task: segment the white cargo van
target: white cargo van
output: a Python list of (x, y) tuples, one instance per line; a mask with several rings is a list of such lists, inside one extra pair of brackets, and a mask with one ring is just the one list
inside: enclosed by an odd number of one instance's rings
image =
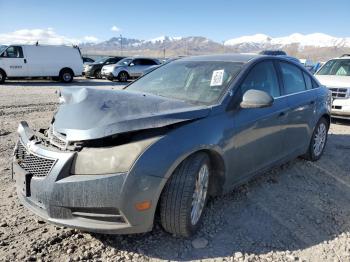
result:
[(1, 46), (0, 49), (0, 84), (4, 82), (6, 78), (10, 79), (13, 78), (26, 78), (51, 77), (55, 80), (59, 80), (63, 82), (68, 83), (72, 81), (74, 76), (78, 76), (82, 75), (83, 67), (83, 63), (80, 52), (79, 47), (41, 45), (35, 44), (37, 45), (12, 45), (7, 47)]

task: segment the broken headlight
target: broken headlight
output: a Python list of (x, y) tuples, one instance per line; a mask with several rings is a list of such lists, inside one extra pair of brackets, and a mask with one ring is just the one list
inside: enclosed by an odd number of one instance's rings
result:
[(146, 139), (121, 145), (111, 147), (93, 148), (84, 148), (79, 152), (77, 153), (72, 165), (71, 172), (72, 174), (81, 175), (89, 175), (106, 174), (121, 173), (126, 172), (130, 170), (133, 164), (142, 153), (152, 144), (161, 137), (154, 137), (152, 138)]

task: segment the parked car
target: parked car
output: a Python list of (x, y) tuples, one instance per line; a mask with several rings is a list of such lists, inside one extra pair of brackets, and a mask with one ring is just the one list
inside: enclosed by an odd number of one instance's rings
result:
[(115, 64), (121, 60), (125, 58), (123, 57), (103, 57), (94, 62), (89, 65), (86, 66), (84, 70), (85, 76), (87, 78), (96, 78), (100, 79), (102, 78), (101, 71), (102, 67), (106, 65), (111, 65)]
[(158, 210), (161, 224), (166, 231), (179, 236), (190, 236), (199, 228), (208, 197), (225, 193), (270, 168), (300, 156), (312, 162), (320, 159), (326, 144), (329, 125), (331, 96), (329, 90), (325, 88), (302, 66), (280, 57), (236, 55), (215, 55), (184, 58), (164, 65), (135, 81), (122, 90), (102, 90), (83, 88), (65, 88), (60, 95), (61, 105), (46, 129), (32, 130), (24, 120), (18, 126), (19, 140), (14, 150), (13, 175), (16, 181), (18, 196), (23, 204), (39, 216), (55, 224), (101, 233), (139, 233), (151, 230)]
[(82, 57), (83, 61), (83, 66), (84, 70), (83, 71), (83, 75), (85, 75), (85, 70), (86, 70), (88, 65), (90, 65), (96, 61), (88, 57)]
[(332, 113), (333, 117), (340, 118), (350, 119), (350, 55), (345, 55), (338, 58), (332, 59), (327, 62), (319, 69), (315, 75), (318, 80), (325, 86), (331, 90), (333, 99), (332, 108)]
[(120, 60), (117, 64), (113, 65), (107, 65), (103, 66), (102, 71), (102, 76), (106, 78), (111, 81), (115, 79), (121, 82), (125, 82), (130, 79), (134, 79), (139, 77), (147, 70), (153, 69), (161, 64), (157, 59), (149, 58), (135, 57), (137, 58), (127, 58)]
[(5, 79), (18, 78), (52, 77), (53, 78), (61, 81), (67, 83), (71, 82), (75, 76), (81, 76), (83, 69), (83, 62), (81, 57), (79, 47), (39, 45), (12, 45), (7, 47), (3, 47), (0, 51), (0, 84), (5, 82)]

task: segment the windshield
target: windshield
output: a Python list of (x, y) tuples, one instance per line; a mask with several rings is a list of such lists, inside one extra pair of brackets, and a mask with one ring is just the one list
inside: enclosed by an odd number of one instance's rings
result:
[(4, 45), (0, 45), (0, 54), (8, 47)]
[(134, 59), (129, 58), (125, 58), (116, 63), (116, 65), (123, 66), (127, 65)]
[(108, 57), (104, 57), (99, 59), (98, 59), (94, 62), (97, 63), (102, 64), (103, 63), (108, 59), (110, 58)]
[(326, 63), (317, 73), (317, 75), (331, 75), (346, 76), (350, 76), (350, 59), (338, 59), (336, 60), (331, 60)]
[(183, 61), (179, 60), (162, 66), (141, 78), (128, 86), (126, 90), (135, 91), (157, 95), (170, 98), (178, 99), (195, 103), (209, 105), (217, 103), (219, 99), (224, 93), (231, 80), (234, 79), (242, 67), (242, 63), (231, 62), (203, 61)]

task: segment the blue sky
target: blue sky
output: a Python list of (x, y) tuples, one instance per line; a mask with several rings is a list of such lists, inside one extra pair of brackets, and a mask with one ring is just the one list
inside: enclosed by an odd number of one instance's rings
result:
[[(110, 0), (88, 1), (72, 1), (62, 0), (58, 1), (36, 0), (29, 1), (7, 0), (0, 0), (0, 35), (23, 29), (41, 29), (52, 28), (57, 34), (72, 38), (82, 38), (86, 36), (92, 36), (102, 40), (108, 39), (113, 36), (121, 34), (126, 37), (132, 37), (142, 39), (149, 39), (163, 35), (176, 36), (205, 36), (216, 41), (221, 41), (240, 36), (261, 33), (267, 34), (273, 37), (284, 36), (297, 32), (304, 34), (318, 32), (324, 33), (339, 37), (350, 37), (349, 20), (350, 0), (314, 1), (290, 0), (257, 0), (233, 1), (217, 0), (207, 1), (175, 0), (171, 1), (149, 0), (143, 1), (139, 0), (115, 1)], [(117, 26), (121, 31), (115, 32), (110, 30), (113, 25)]]

